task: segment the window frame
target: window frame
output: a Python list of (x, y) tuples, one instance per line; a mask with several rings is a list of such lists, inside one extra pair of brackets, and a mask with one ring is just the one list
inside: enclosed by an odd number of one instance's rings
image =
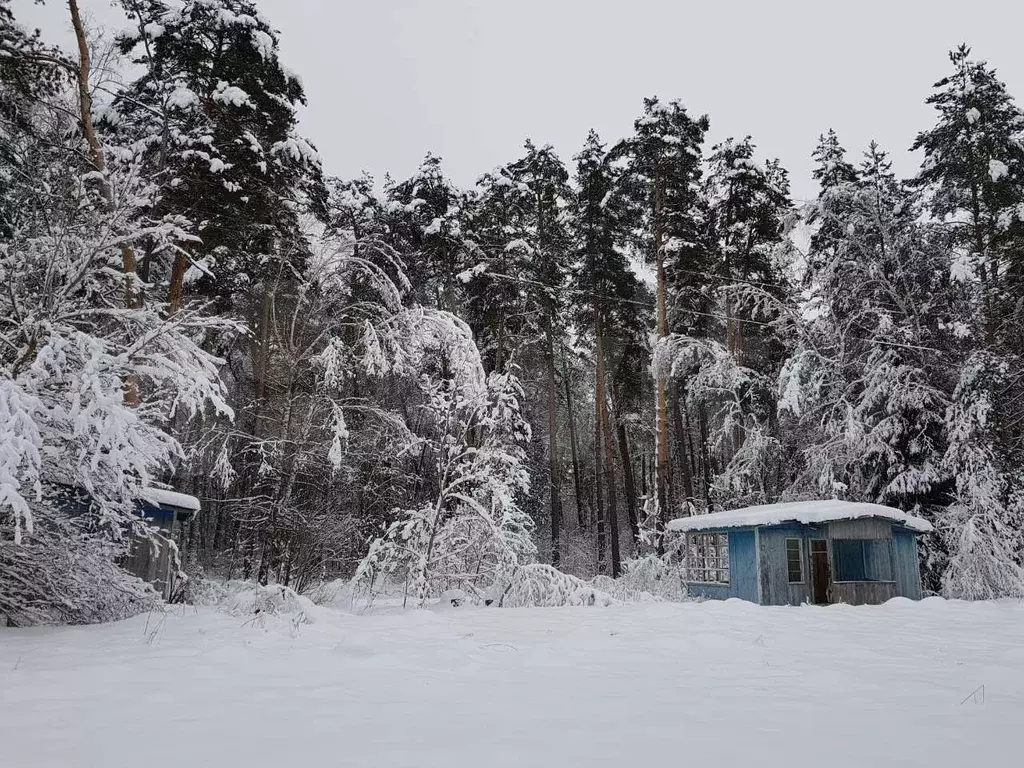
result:
[[(833, 583), (840, 584), (874, 584), (895, 583), (895, 564), (893, 560), (893, 547), (891, 539), (876, 539), (836, 538), (831, 541), (832, 575)], [(864, 579), (840, 578), (840, 561), (839, 550), (844, 549), (849, 542), (859, 543), (861, 569)], [(892, 578), (869, 578), (870, 573), (868, 567), (869, 560), (866, 550), (867, 546), (876, 546), (881, 542), (885, 543), (885, 555), (889, 564), (888, 571)]]
[[(806, 583), (806, 570), (804, 560), (804, 548), (803, 539), (798, 537), (787, 537), (785, 540), (785, 545), (787, 569), (787, 583), (791, 585), (801, 585)], [(797, 542), (797, 563), (799, 571), (799, 579), (795, 580), (792, 577), (790, 554), (790, 542)]]
[[(731, 566), (729, 546), (727, 533), (706, 532), (688, 532), (686, 536), (682, 561), (685, 583), (729, 587), (731, 583)], [(713, 545), (705, 540), (714, 539)], [(709, 579), (711, 575), (718, 577)]]

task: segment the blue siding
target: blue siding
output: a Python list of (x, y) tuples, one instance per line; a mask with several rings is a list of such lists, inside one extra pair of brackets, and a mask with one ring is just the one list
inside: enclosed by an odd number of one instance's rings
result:
[(728, 534), (729, 558), (729, 584), (715, 584), (687, 582), (687, 590), (691, 596), (712, 599), (740, 598), (754, 602), (758, 602), (758, 587), (756, 538), (754, 529), (721, 531)]
[[(874, 593), (887, 584), (888, 593), (915, 599), (922, 598), (916, 533), (901, 526), (892, 526), (892, 539), (853, 536), (844, 528), (845, 536), (831, 537), (829, 525), (809, 525), (786, 523), (752, 529), (718, 529), (705, 532), (728, 533), (730, 558), (730, 584), (687, 583), (687, 589), (692, 596), (708, 599), (738, 598), (767, 605), (799, 605), (812, 600), (812, 580), (810, 556), (810, 540), (828, 539), (834, 579), (838, 558), (842, 563), (839, 572), (852, 571), (860, 579), (872, 579), (852, 583), (875, 591), (862, 602), (881, 602), (886, 596)], [(790, 537), (800, 539), (802, 543), (802, 582), (789, 584), (786, 542)]]
[(756, 539), (755, 532), (751, 530), (729, 532), (730, 574), (730, 596), (758, 603), (758, 585)]
[(895, 578), (897, 585), (897, 594), (901, 596), (916, 600), (921, 599), (922, 594), (920, 578), (920, 569), (918, 558), (917, 537), (915, 533), (903, 528), (893, 527), (893, 560), (895, 568)]

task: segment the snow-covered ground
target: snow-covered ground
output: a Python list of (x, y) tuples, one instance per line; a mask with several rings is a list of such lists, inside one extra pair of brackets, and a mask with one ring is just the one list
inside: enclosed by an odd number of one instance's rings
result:
[(880, 607), (764, 608), (740, 602), (549, 609), (475, 609), (364, 616), (320, 608), (315, 623), (294, 629), (286, 620), (272, 619), (264, 626), (211, 610), (177, 609), (165, 618), (143, 617), (113, 625), (54, 629), (0, 629), (0, 765), (13, 768), (56, 767), (336, 766), (480, 768), (558, 766), (858, 766), (926, 766), (930, 768), (1021, 765), (1024, 721), (1024, 604), (959, 603), (930, 599), (918, 604), (900, 600)]

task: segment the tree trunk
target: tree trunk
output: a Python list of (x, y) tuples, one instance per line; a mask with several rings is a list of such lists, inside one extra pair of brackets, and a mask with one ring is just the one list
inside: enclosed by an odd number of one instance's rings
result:
[(597, 537), (597, 567), (598, 573), (603, 573), (606, 551), (606, 537), (602, 481), (601, 436), (601, 416), (600, 399), (595, 396), (594, 464), (595, 470), (595, 510)]
[[(79, 52), (78, 88), (80, 117), (83, 133), (88, 146), (91, 163), (100, 176), (100, 190), (108, 209), (112, 212), (115, 204), (112, 189), (106, 175), (107, 170), (103, 148), (95, 131), (92, 115), (92, 100), (89, 88), (91, 61), (84, 25), (81, 18), (77, 0), (67, 0)], [(123, 272), (125, 276), (125, 306), (130, 309), (138, 308), (136, 255), (130, 243), (121, 243), (120, 248)], [(124, 402), (132, 407), (140, 403), (137, 378), (129, 375), (124, 382)]]
[(548, 323), (546, 331), (546, 347), (548, 386), (548, 444), (552, 557), (552, 565), (558, 567), (560, 563), (560, 535), (562, 512), (560, 489), (560, 465), (558, 451), (558, 440), (557, 403), (558, 397), (553, 334), (554, 312), (549, 302)]
[(587, 523), (583, 503), (583, 486), (580, 471), (578, 441), (575, 420), (574, 402), (570, 375), (565, 349), (563, 344), (563, 374), (565, 381), (565, 389), (566, 393), (568, 422), (569, 428), (575, 492), (577, 517), (579, 529), (584, 531), (587, 527)]
[(634, 546), (638, 546), (640, 542), (640, 536), (638, 516), (638, 505), (637, 494), (626, 428), (624, 424), (620, 421), (618, 428), (619, 449), (622, 462), (624, 479), (624, 491), (627, 505), (628, 521)]
[(682, 415), (680, 403), (681, 398), (678, 391), (673, 399), (673, 417), (678, 458), (678, 463), (681, 469), (688, 514), (694, 498), (694, 489), (692, 471), (687, 449), (687, 437)]
[(604, 445), (604, 464), (607, 490), (608, 536), (610, 540), (611, 560), (611, 577), (616, 578), (621, 574), (621, 557), (618, 527), (614, 453), (605, 381), (606, 376), (603, 343), (603, 329), (600, 312), (597, 316), (596, 348), (597, 368), (596, 392), (598, 421), (598, 441)]
[[(667, 382), (660, 370), (656, 380), (657, 396), (657, 498), (658, 507), (657, 530), (657, 551), (660, 556), (664, 554), (664, 539), (668, 516), (668, 500), (667, 495), (669, 464), (668, 435), (668, 413)], [(664, 231), (663, 224), (663, 213), (665, 186), (665, 180), (660, 178), (655, 181), (654, 206), (654, 253), (656, 262), (657, 282), (657, 328), (659, 340), (668, 337), (666, 279), (663, 246)]]

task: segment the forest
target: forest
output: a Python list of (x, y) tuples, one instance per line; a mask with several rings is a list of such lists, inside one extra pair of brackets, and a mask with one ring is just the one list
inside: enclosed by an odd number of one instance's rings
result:
[[(334, 579), (353, 579), (369, 590), (397, 590), (415, 605), (455, 588), (480, 597), (513, 581), (608, 578), (672, 568), (671, 519), (776, 501), (835, 498), (887, 504), (928, 520), (935, 530), (921, 539), (922, 584), (932, 594), (969, 600), (1024, 596), (1024, 114), (990, 64), (962, 44), (922, 94), (934, 119), (903, 147), (846, 147), (824, 118), (814, 160), (817, 199), (795, 204), (787, 170), (749, 136), (706, 142), (711, 119), (670, 98), (643, 98), (628, 137), (586, 135), (572, 157), (562, 157), (539, 136), (468, 189), (453, 185), (434, 154), (409, 178), (334, 178), (296, 122), (305, 101), (302, 83), (280, 58), (278, 34), (252, 0), (117, 0), (131, 23), (127, 32), (91, 28), (69, 0), (78, 49), (64, 52), (17, 22), (10, 0), (0, 0), (0, 613), (21, 624), (96, 622), (143, 611), (154, 595), (116, 565), (129, 546), (153, 534), (136, 507), (146, 488), (163, 485), (201, 498), (203, 509), (176, 541), (187, 588), (211, 577), (283, 584), (301, 592)], [(922, 159), (916, 176), (898, 179), (886, 152), (911, 150)], [(67, 495), (83, 493), (87, 510), (68, 515)]]

